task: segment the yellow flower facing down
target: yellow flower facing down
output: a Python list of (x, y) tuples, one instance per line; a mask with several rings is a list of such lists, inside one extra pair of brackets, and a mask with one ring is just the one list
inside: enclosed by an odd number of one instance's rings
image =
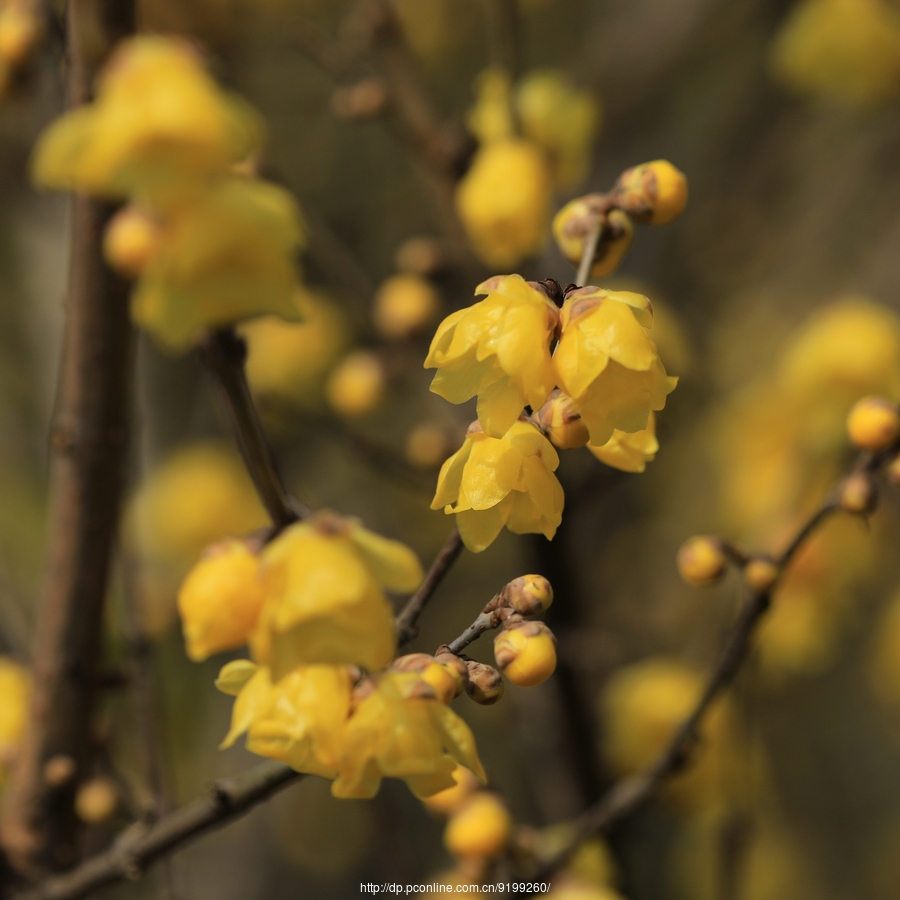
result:
[(423, 799), (455, 785), (453, 773), (460, 762), (485, 782), (486, 776), (478, 756), (473, 735), (466, 723), (436, 697), (434, 689), (416, 674), (407, 672), (387, 672), (375, 680), (364, 681), (357, 689), (356, 706), (340, 735), (336, 766), (338, 776), (332, 787), (334, 796), (348, 798), (370, 798), (377, 793), (383, 777), (403, 778), (415, 795)]
[(259, 144), (261, 128), (258, 118), (241, 99), (221, 90), (206, 73), (196, 52), (186, 42), (155, 36), (143, 36), (121, 43), (100, 77), (96, 101), (67, 113), (44, 132), (37, 146), (33, 163), (34, 178), (42, 186), (108, 196), (139, 195), (144, 201), (169, 202), (180, 197), (186, 180), (225, 174), (230, 166), (249, 155)]
[(31, 680), (28, 671), (7, 657), (0, 656), (0, 695), (3, 699), (0, 703), (0, 785), (5, 780), (8, 767), (13, 762), (20, 743), (23, 738), (28, 719), (28, 708), (31, 690)]
[(425, 361), (425, 368), (438, 368), (430, 389), (452, 403), (461, 403), (478, 395), (478, 416), (485, 433), (501, 438), (518, 418), (526, 404), (538, 410), (554, 387), (554, 373), (550, 356), (550, 344), (557, 328), (558, 310), (546, 294), (517, 275), (492, 277), (477, 287), (476, 295), (486, 294), (485, 299), (447, 317), (438, 328)]
[(475, 252), (488, 265), (494, 267), (512, 267), (525, 258), (540, 251), (546, 240), (550, 214), (551, 192), (551, 177), (545, 155), (535, 143), (519, 139), (508, 139), (486, 144), (478, 151), (469, 170), (457, 187), (456, 203), (459, 216)]
[(615, 430), (607, 443), (601, 446), (587, 445), (588, 449), (600, 462), (623, 471), (636, 473), (645, 471), (647, 462), (652, 461), (659, 447), (655, 434), (655, 416), (651, 410), (648, 419), (648, 426), (643, 430), (631, 433)]
[(501, 439), (485, 435), (476, 422), (471, 426), (462, 447), (444, 463), (439, 474), (436, 493), (430, 507), (454, 514), (464, 543), (472, 552), (481, 552), (493, 542), (504, 526), (515, 533), (542, 533), (551, 540), (561, 521), (564, 502), (563, 488), (554, 474), (559, 462), (558, 454), (550, 442), (532, 422), (523, 419), (515, 423)]
[(188, 656), (195, 661), (201, 661), (218, 652), (238, 647), (246, 643), (256, 623), (264, 600), (263, 585), (260, 575), (259, 557), (242, 541), (228, 540), (210, 548), (187, 576), (178, 593), (178, 603)]
[(664, 408), (666, 396), (676, 387), (677, 379), (668, 376), (648, 332), (652, 324), (652, 307), (646, 297), (629, 292), (613, 292), (586, 286), (569, 294), (561, 311), (562, 335), (553, 358), (560, 388), (574, 399), (590, 435), (590, 443), (601, 447), (609, 441), (616, 430), (631, 433), (647, 430), (650, 412)]
[(132, 317), (170, 350), (184, 351), (204, 330), (266, 314), (275, 314), (287, 319), (300, 319), (297, 273), (294, 257), (302, 242), (303, 228), (298, 210), (291, 196), (280, 187), (252, 179), (234, 177), (223, 180), (168, 217), (153, 255), (143, 272), (132, 297)]
[(323, 511), (305, 521), (289, 527), (264, 549), (262, 574), (266, 599), (251, 645), (255, 659), (270, 666), (276, 679), (302, 663), (357, 664), (369, 669), (380, 669), (392, 659), (396, 645), (393, 612), (381, 588), (401, 592), (412, 592), (422, 579), (422, 568), (412, 551), (404, 545), (367, 531), (356, 522)]
[(247, 733), (247, 749), (256, 754), (281, 761), (298, 771), (330, 778), (335, 776), (333, 764), (338, 745), (339, 735), (350, 712), (352, 681), (351, 669), (345, 666), (316, 665), (300, 666), (273, 683), (270, 670), (264, 666), (247, 668), (247, 661), (239, 660), (223, 668), (217, 686), (234, 695), (229, 669), (241, 668), (243, 677), (249, 676), (237, 692), (229, 732), (222, 744), (223, 749), (232, 745), (242, 733)]

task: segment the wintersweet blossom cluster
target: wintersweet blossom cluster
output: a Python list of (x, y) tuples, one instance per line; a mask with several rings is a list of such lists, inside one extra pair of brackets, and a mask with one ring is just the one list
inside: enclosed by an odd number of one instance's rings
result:
[(250, 751), (282, 761), (299, 771), (331, 778), (335, 796), (361, 798), (375, 795), (383, 777), (403, 778), (418, 796), (428, 796), (453, 785), (451, 774), (460, 763), (485, 779), (470, 729), (447, 705), (464, 690), (465, 665), (452, 655), (402, 657), (391, 663), (396, 651), (395, 621), (384, 591), (411, 592), (422, 579), (421, 566), (409, 547), (366, 530), (357, 522), (325, 511), (290, 527), (260, 549), (251, 542), (232, 540), (213, 548), (191, 571), (180, 590), (179, 601), (188, 653), (195, 660), (249, 643), (251, 659), (234, 660), (223, 667), (216, 686), (235, 698), (231, 727), (222, 747), (230, 746), (245, 733)]
[(299, 318), (295, 256), (304, 236), (298, 207), (288, 193), (249, 174), (263, 134), (259, 116), (240, 99), (221, 89), (207, 73), (197, 52), (184, 41), (144, 35), (119, 44), (99, 79), (95, 101), (70, 111), (48, 128), (39, 141), (33, 163), (34, 177), (42, 186), (129, 201), (108, 224), (103, 249), (110, 265), (137, 282), (132, 297), (132, 317), (169, 350), (184, 351), (208, 329), (270, 312), (291, 320)]
[(518, 275), (492, 277), (475, 290), (486, 298), (447, 317), (436, 332), (424, 366), (437, 369), (431, 389), (454, 404), (477, 397), (478, 421), (470, 427), (462, 448), (443, 464), (432, 507), (455, 515), (465, 545), (477, 553), (491, 544), (504, 526), (517, 533), (542, 533), (550, 540), (561, 522), (564, 494), (555, 473), (560, 460), (553, 446), (566, 449), (587, 445), (599, 460), (626, 471), (640, 471), (657, 450), (653, 411), (662, 409), (678, 379), (668, 376), (649, 333), (654, 318), (650, 301), (643, 295), (588, 286), (561, 291), (556, 284), (528, 282)]

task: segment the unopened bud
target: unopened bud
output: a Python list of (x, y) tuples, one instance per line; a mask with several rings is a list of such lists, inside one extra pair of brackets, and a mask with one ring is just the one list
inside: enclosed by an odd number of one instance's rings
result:
[(407, 338), (420, 331), (432, 321), (440, 310), (440, 297), (431, 283), (421, 276), (413, 274), (399, 274), (386, 279), (379, 288), (375, 296), (373, 317), (376, 330), (381, 336), (391, 340), (397, 340)]
[(541, 622), (521, 622), (500, 632), (494, 640), (494, 657), (503, 674), (515, 684), (524, 687), (534, 686), (543, 682), (555, 671), (557, 661), (555, 639), (549, 628)]
[(343, 359), (329, 377), (326, 386), (327, 399), (337, 412), (347, 416), (359, 416), (373, 411), (381, 401), (385, 385), (385, 374), (383, 365), (375, 354), (367, 351), (359, 351), (350, 354)]
[(159, 223), (149, 214), (134, 206), (128, 206), (116, 214), (107, 225), (103, 238), (103, 254), (110, 266), (122, 274), (132, 278), (141, 274), (149, 264), (156, 252), (160, 241), (161, 229)]
[(387, 93), (383, 84), (379, 79), (370, 77), (361, 80), (353, 84), (340, 87), (333, 92), (331, 102), (332, 111), (337, 118), (349, 120), (371, 118), (380, 114), (385, 108), (387, 101)]
[(621, 210), (608, 210), (607, 199), (603, 195), (593, 194), (569, 202), (558, 212), (553, 221), (552, 231), (561, 253), (574, 265), (578, 266), (584, 253), (588, 236), (599, 221), (601, 229), (590, 274), (594, 278), (610, 275), (617, 269), (633, 240), (633, 225), (628, 215)]
[(435, 695), (444, 703), (448, 703), (462, 692), (459, 686), (459, 676), (457, 672), (438, 662), (435, 658), (424, 653), (416, 653), (397, 658), (391, 664), (390, 668), (395, 671), (416, 673), (433, 690)]
[(75, 812), (79, 819), (87, 824), (94, 825), (100, 824), (111, 818), (118, 808), (119, 796), (117, 785), (108, 777), (98, 777), (85, 782), (78, 790), (75, 801)]
[(775, 561), (766, 556), (754, 556), (749, 559), (745, 565), (743, 571), (745, 580), (749, 587), (755, 591), (761, 593), (768, 591), (773, 585), (779, 574), (779, 569)]
[(525, 616), (535, 616), (547, 610), (553, 602), (553, 589), (548, 580), (540, 575), (525, 575), (517, 578), (507, 584), (502, 591), (502, 596), (513, 610)]
[(512, 820), (503, 802), (493, 794), (485, 791), (479, 791), (473, 795), (451, 819), (448, 823), (444, 833), (444, 842), (449, 852), (455, 856), (466, 857), (492, 858), (500, 853), (508, 843), (512, 828)]
[(865, 472), (855, 472), (846, 478), (838, 490), (838, 503), (841, 509), (847, 512), (860, 515), (868, 514), (874, 510), (877, 502), (877, 493), (875, 484), (871, 477)]
[(706, 586), (714, 583), (721, 578), (727, 567), (727, 560), (721, 539), (710, 536), (696, 536), (687, 540), (677, 552), (677, 567), (682, 578), (689, 584), (696, 586)]
[(460, 695), (465, 691), (468, 678), (468, 669), (465, 661), (447, 649), (439, 649), (434, 658), (437, 663), (446, 669), (449, 674), (453, 677), (455, 686), (452, 699)]
[(589, 440), (589, 432), (573, 399), (556, 388), (534, 416), (552, 443), (560, 449), (575, 449), (586, 445)]
[(20, 65), (31, 53), (41, 35), (42, 27), (42, 19), (30, 5), (25, 3), (6, 3), (0, 10), (0, 60), (8, 66)]
[(630, 168), (621, 174), (612, 192), (617, 205), (636, 221), (645, 224), (661, 225), (671, 222), (684, 210), (687, 200), (688, 189), (685, 175), (666, 160), (657, 160)]
[(501, 699), (505, 691), (505, 685), (499, 672), (491, 666), (473, 661), (467, 661), (468, 680), (466, 684), (466, 692), (473, 701), (481, 705), (493, 705)]
[(880, 397), (865, 397), (855, 404), (848, 415), (847, 426), (850, 439), (856, 446), (864, 450), (879, 451), (888, 447), (900, 437), (900, 415), (895, 405)]
[(73, 757), (67, 754), (57, 754), (48, 759), (43, 768), (43, 780), (50, 788), (59, 788), (71, 781), (77, 770), (77, 765)]

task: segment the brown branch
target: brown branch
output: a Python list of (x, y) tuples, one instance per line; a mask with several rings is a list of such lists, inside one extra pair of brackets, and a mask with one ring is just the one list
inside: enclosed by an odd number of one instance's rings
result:
[(244, 373), (246, 346), (231, 327), (211, 332), (199, 348), (201, 360), (213, 377), (227, 404), (238, 444), (247, 468), (276, 531), (281, 530), (306, 515), (307, 511), (294, 503), (289, 496), (278, 471), (270, 448), (263, 431)]
[[(101, 235), (112, 210), (108, 205), (77, 195), (72, 204), (72, 242), (65, 326), (55, 414), (51, 434), (49, 531), (44, 581), (35, 626), (32, 709), (19, 760), (6, 796), (2, 832), (2, 844), (14, 867), (24, 872), (69, 865), (74, 861), (76, 822), (73, 811), (74, 778), (63, 788), (52, 788), (43, 781), (43, 765), (52, 756), (67, 755), (83, 773), (88, 762), (91, 722), (104, 600), (107, 588), (112, 544), (116, 531), (124, 473), (133, 336), (128, 315), (128, 285), (108, 271), (101, 254)], [(87, 103), (102, 49), (134, 29), (134, 4), (125, 0), (70, 0), (67, 11), (67, 92), (69, 107)]]
[(429, 568), (420, 587), (410, 598), (396, 619), (398, 641), (401, 645), (414, 638), (418, 632), (416, 623), (419, 616), (432, 595), (460, 554), (463, 546), (459, 531), (455, 526)]
[(576, 283), (580, 286), (587, 285), (603, 228), (603, 220), (602, 216), (597, 216), (593, 222), (590, 230), (585, 238), (585, 243), (583, 252), (576, 275)]
[[(650, 800), (665, 779), (684, 768), (688, 763), (699, 739), (699, 730), (712, 704), (734, 680), (749, 653), (757, 625), (770, 607), (772, 593), (792, 560), (807, 541), (830, 516), (841, 509), (836, 491), (802, 524), (777, 560), (778, 578), (769, 590), (750, 592), (746, 603), (726, 636), (719, 661), (708, 679), (704, 691), (689, 715), (684, 719), (667, 747), (652, 765), (641, 774), (620, 779), (600, 800), (577, 819), (573, 839), (551, 858), (541, 862), (537, 876), (539, 880), (549, 877), (565, 864), (582, 840), (594, 834), (607, 832), (620, 822), (629, 817)], [(852, 470), (873, 473), (898, 450), (897, 446), (876, 455), (863, 454)]]
[(181, 849), (192, 839), (228, 823), (241, 816), (285, 787), (300, 780), (303, 776), (283, 764), (268, 761), (241, 775), (215, 782), (206, 796), (198, 798), (148, 826), (139, 824), (125, 830), (109, 849), (95, 856), (68, 872), (45, 880), (31, 889), (15, 895), (13, 900), (77, 900), (101, 887), (120, 881), (138, 879), (152, 863)]

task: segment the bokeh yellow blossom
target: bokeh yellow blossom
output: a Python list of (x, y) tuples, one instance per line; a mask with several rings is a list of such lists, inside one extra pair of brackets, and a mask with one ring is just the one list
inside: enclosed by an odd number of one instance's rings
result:
[(557, 308), (544, 292), (517, 275), (491, 277), (476, 288), (476, 295), (486, 294), (485, 299), (446, 318), (437, 329), (424, 366), (438, 369), (430, 389), (452, 403), (461, 403), (477, 395), (479, 420), (485, 433), (501, 438), (517, 419), (527, 403), (537, 410), (545, 401), (554, 386), (554, 373), (550, 357), (550, 346), (558, 321)]
[(101, 75), (94, 103), (73, 110), (51, 125), (41, 138), (36, 149), (33, 165), (34, 177), (42, 186), (116, 197), (129, 195), (158, 204), (181, 201), (186, 185), (195, 185), (198, 179), (225, 174), (230, 166), (249, 155), (259, 144), (261, 128), (258, 118), (241, 99), (221, 90), (205, 71), (199, 56), (186, 42), (157, 36), (143, 36), (121, 43)]
[(567, 297), (561, 312), (562, 335), (553, 359), (559, 385), (574, 400), (590, 434), (590, 443), (600, 447), (611, 439), (615, 430), (632, 433), (647, 430), (650, 412), (664, 408), (666, 396), (676, 387), (677, 379), (668, 376), (648, 332), (652, 325), (652, 307), (645, 296), (628, 292), (612, 292), (593, 287), (577, 289)]
[(244, 323), (239, 329), (248, 342), (246, 373), (252, 392), (263, 400), (287, 402), (305, 408), (321, 406), (325, 374), (348, 344), (350, 337), (345, 317), (329, 298), (318, 293), (301, 290), (296, 295), (302, 322), (289, 322), (275, 316), (265, 316)]
[(484, 434), (476, 422), (471, 426), (462, 447), (444, 463), (439, 474), (436, 492), (431, 507), (456, 515), (456, 522), (465, 545), (474, 552), (480, 552), (492, 543), (504, 526), (515, 533), (542, 533), (551, 540), (561, 521), (564, 498), (562, 487), (554, 474), (559, 462), (557, 451), (533, 423), (524, 419), (516, 422), (501, 439)]
[(771, 68), (778, 81), (797, 93), (823, 97), (856, 106), (873, 105), (900, 95), (900, 14), (894, 5), (884, 0), (799, 0), (776, 36), (771, 51)]
[(495, 268), (513, 267), (527, 257), (540, 251), (546, 240), (550, 216), (551, 178), (546, 158), (539, 147), (532, 142), (520, 139), (508, 139), (485, 145), (477, 152), (469, 170), (458, 185), (456, 199), (458, 213), (474, 250), (484, 263)]
[(414, 335), (435, 318), (440, 308), (440, 298), (438, 292), (428, 280), (416, 274), (398, 274), (386, 279), (380, 286), (374, 299), (373, 319), (375, 327), (379, 334), (389, 340), (403, 339)]
[(458, 762), (464, 764), (484, 782), (486, 778), (470, 729), (458, 716), (436, 697), (431, 686), (414, 673), (388, 672), (359, 686), (355, 708), (341, 733), (336, 768), (339, 774), (332, 788), (335, 797), (366, 798), (376, 795), (383, 777), (403, 778), (416, 796), (427, 797), (454, 785), (453, 773)]
[(611, 467), (628, 472), (643, 472), (646, 468), (646, 464), (654, 459), (659, 447), (655, 434), (655, 414), (651, 411), (649, 415), (647, 427), (640, 431), (631, 433), (615, 430), (607, 443), (601, 446), (587, 444), (588, 449), (598, 460)]
[(343, 519), (331, 513), (320, 513), (285, 530), (262, 551), (265, 603), (250, 645), (255, 659), (271, 666), (276, 679), (299, 664), (328, 663), (358, 664), (370, 669), (382, 668), (392, 658), (396, 645), (393, 612), (381, 589), (411, 593), (422, 579), (422, 568), (412, 551), (401, 543), (381, 537), (361, 527), (355, 520)]
[(166, 219), (157, 245), (132, 296), (132, 314), (135, 321), (171, 350), (183, 351), (206, 329), (265, 314), (275, 314), (287, 319), (300, 319), (297, 274), (294, 256), (302, 241), (303, 227), (296, 204), (288, 193), (277, 186), (252, 179), (235, 177), (222, 180)]

